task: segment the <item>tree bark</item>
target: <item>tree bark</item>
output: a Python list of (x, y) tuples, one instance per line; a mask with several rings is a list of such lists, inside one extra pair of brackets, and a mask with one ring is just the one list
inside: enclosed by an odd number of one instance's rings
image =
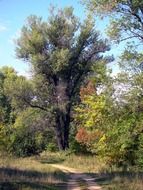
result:
[(64, 145), (62, 136), (61, 129), (60, 129), (57, 127), (55, 127), (55, 132), (57, 143), (59, 150), (64, 150)]
[(65, 112), (60, 111), (62, 110), (57, 110), (56, 117), (55, 132), (56, 137), (59, 150), (65, 150), (69, 148), (69, 138), (70, 122), (70, 107), (67, 108)]
[(63, 130), (61, 120), (61, 116), (62, 116), (60, 111), (58, 110), (57, 109), (56, 114), (55, 118), (56, 116), (55, 125), (55, 132), (57, 143), (59, 150), (64, 150), (63, 134)]
[(69, 138), (70, 124), (70, 112), (71, 108), (69, 107), (67, 110), (67, 112), (65, 116), (64, 129), (64, 148), (65, 150), (69, 148)]

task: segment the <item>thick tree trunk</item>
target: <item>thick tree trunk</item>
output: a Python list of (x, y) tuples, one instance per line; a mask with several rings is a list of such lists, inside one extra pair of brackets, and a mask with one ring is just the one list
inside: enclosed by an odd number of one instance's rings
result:
[(70, 124), (70, 106), (67, 110), (67, 112), (65, 116), (64, 129), (64, 148), (65, 150), (69, 148), (69, 138)]
[(61, 115), (60, 111), (57, 110), (56, 114), (56, 118), (55, 122), (56, 120), (55, 127), (55, 134), (57, 142), (57, 143), (59, 150), (64, 150), (64, 146), (63, 135), (63, 129), (61, 121)]
[(66, 111), (66, 112), (57, 111), (56, 117), (56, 121), (55, 132), (56, 137), (59, 150), (65, 150), (69, 148), (69, 136), (70, 120), (70, 109), (69, 107)]
[(55, 89), (54, 94), (53, 98), (54, 96), (55, 111), (55, 119), (56, 117), (55, 124), (55, 133), (59, 150), (65, 150), (69, 148), (69, 134), (70, 120), (71, 102), (69, 94), (69, 86), (65, 81), (61, 81), (61, 79), (57, 79), (57, 77), (54, 81)]
[(55, 129), (55, 134), (57, 142), (57, 143), (59, 150), (64, 150), (64, 144), (62, 136), (62, 133), (61, 128), (60, 130), (58, 126), (56, 126)]

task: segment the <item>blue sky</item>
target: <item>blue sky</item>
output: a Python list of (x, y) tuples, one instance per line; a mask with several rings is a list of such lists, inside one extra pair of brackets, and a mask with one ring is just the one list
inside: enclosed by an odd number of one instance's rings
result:
[[(25, 63), (20, 60), (16, 59), (15, 52), (15, 47), (14, 40), (12, 39), (16, 39), (26, 19), (29, 15), (34, 14), (40, 16), (41, 16), (45, 19), (49, 18), (48, 17), (48, 10), (51, 4), (59, 7), (72, 6), (74, 7), (74, 13), (83, 20), (86, 14), (84, 8), (79, 2), (78, 0), (0, 0), (0, 67), (4, 66), (5, 65), (14, 67), (17, 72), (23, 75), (29, 75), (29, 68), (28, 64)], [(106, 20), (101, 22), (98, 18), (96, 24), (103, 34), (106, 26), (107, 25)], [(115, 56), (118, 55), (122, 48), (116, 46), (116, 52), (115, 49), (111, 51)], [(112, 66), (114, 70), (114, 72), (117, 72), (118, 68), (116, 65)]]

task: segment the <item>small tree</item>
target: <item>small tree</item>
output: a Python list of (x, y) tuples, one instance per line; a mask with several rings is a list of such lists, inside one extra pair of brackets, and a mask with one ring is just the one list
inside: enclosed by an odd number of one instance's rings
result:
[(17, 48), (16, 50), (18, 58), (28, 61), (32, 65), (33, 79), (33, 93), (23, 97), (24, 102), (29, 106), (38, 108), (48, 113), (50, 111), (54, 117), (55, 121), (53, 125), (59, 148), (59, 149), (64, 150), (69, 147), (69, 128), (70, 124), (72, 107), (74, 103), (79, 95), (79, 90), (81, 85), (89, 74), (92, 72), (92, 66), (102, 59), (103, 59), (102, 53), (110, 49), (106, 41), (101, 40), (98, 33), (95, 29), (93, 20), (89, 17), (82, 23), (79, 22), (78, 18), (73, 15), (73, 8), (66, 8), (63, 10), (59, 10), (56, 14), (52, 13), (47, 23), (41, 20), (43, 19), (35, 16), (30, 16), (26, 25), (21, 29), (21, 37), (17, 41)]
[(14, 120), (14, 117), (12, 115), (12, 110), (13, 112), (11, 102), (6, 93), (5, 92), (5, 84), (7, 80), (15, 81), (14, 80), (15, 76), (16, 78), (16, 73), (13, 68), (8, 67), (4, 67), (0, 69), (0, 124), (5, 125), (9, 124), (10, 123)]

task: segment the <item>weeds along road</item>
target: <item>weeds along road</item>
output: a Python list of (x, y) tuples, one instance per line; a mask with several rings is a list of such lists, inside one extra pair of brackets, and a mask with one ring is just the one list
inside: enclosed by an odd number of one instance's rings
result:
[(67, 185), (68, 186), (68, 190), (82, 190), (80, 189), (89, 190), (100, 190), (102, 189), (99, 185), (95, 183), (95, 178), (93, 178), (82, 172), (72, 168), (67, 167), (62, 165), (54, 164), (49, 164), (53, 167), (57, 168), (70, 175), (70, 178)]

